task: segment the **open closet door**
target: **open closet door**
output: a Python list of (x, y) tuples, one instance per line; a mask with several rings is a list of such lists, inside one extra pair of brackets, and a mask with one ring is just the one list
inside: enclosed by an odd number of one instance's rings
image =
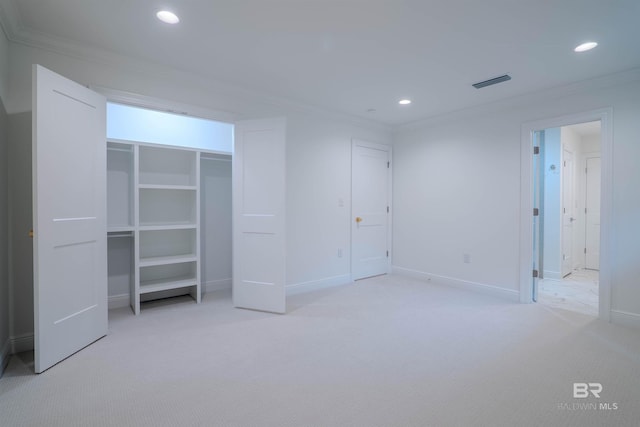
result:
[(35, 372), (40, 373), (105, 335), (107, 330), (106, 171), (106, 101), (103, 96), (35, 64), (33, 70), (33, 199), (34, 225), (34, 320)]
[(233, 168), (233, 300), (236, 307), (279, 313), (286, 313), (285, 290), (285, 175), (286, 121), (282, 118), (244, 121), (236, 124), (234, 135)]

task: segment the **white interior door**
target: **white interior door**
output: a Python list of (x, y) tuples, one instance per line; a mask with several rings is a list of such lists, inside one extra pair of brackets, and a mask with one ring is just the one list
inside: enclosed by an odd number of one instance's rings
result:
[(80, 85), (39, 66), (33, 66), (33, 197), (34, 219), (34, 260), (35, 372), (40, 373), (103, 336), (107, 334), (106, 149), (106, 99)]
[(389, 273), (389, 255), (390, 165), (391, 147), (383, 145), (354, 140), (352, 144), (352, 276), (354, 280)]
[(590, 269), (599, 270), (600, 246), (600, 227), (601, 171), (601, 157), (587, 157), (586, 162), (587, 173), (586, 176), (586, 197), (585, 246), (586, 250), (585, 257), (585, 268)]
[(234, 134), (233, 171), (233, 300), (236, 307), (279, 313), (286, 313), (285, 280), (285, 215), (286, 123), (285, 119), (268, 119), (237, 122)]
[(574, 183), (574, 153), (565, 149), (563, 153), (562, 186), (562, 269), (561, 273), (563, 277), (571, 273), (573, 266), (573, 243), (574, 239), (573, 232), (573, 225), (575, 220)]

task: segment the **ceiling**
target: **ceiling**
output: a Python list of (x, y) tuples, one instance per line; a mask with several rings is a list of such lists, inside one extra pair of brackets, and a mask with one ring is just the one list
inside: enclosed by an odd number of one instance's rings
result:
[(581, 138), (594, 137), (599, 136), (601, 132), (601, 121), (594, 121), (592, 122), (581, 123), (577, 124), (568, 126), (565, 127), (569, 128), (578, 134)]
[[(12, 13), (13, 41), (20, 41), (20, 34), (55, 41), (65, 46), (78, 46), (100, 52), (114, 53), (196, 73), (204, 77), (259, 93), (392, 125), (405, 123), (453, 111), (640, 67), (640, 0), (246, 0), (0, 0)], [(157, 20), (154, 13), (162, 7), (175, 11), (182, 21), (171, 27)], [(478, 90), (470, 84), (507, 73), (511, 75), (512, 81)], [(580, 54), (572, 52), (575, 45), (593, 39), (600, 44), (596, 49)], [(406, 97), (414, 100), (410, 106), (400, 106), (397, 101)]]

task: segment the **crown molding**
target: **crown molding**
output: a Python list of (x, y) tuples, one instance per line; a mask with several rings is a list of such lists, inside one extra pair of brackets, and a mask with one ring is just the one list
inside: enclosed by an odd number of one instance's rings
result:
[(640, 68), (634, 68), (624, 71), (610, 74), (561, 86), (524, 94), (488, 103), (478, 105), (433, 116), (419, 120), (397, 125), (394, 129), (395, 133), (419, 129), (455, 119), (461, 119), (482, 114), (490, 114), (531, 104), (562, 98), (587, 91), (608, 88), (640, 81)]

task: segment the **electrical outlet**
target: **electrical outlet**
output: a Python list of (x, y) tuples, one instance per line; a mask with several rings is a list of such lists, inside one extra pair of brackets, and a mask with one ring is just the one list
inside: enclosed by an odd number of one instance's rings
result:
[(471, 255), (469, 254), (463, 254), (463, 262), (466, 263), (471, 263)]
[(342, 249), (338, 249), (337, 254), (338, 258), (342, 258), (343, 254), (343, 253)]
[(338, 207), (344, 207), (344, 200), (341, 198), (339, 198), (338, 201)]

